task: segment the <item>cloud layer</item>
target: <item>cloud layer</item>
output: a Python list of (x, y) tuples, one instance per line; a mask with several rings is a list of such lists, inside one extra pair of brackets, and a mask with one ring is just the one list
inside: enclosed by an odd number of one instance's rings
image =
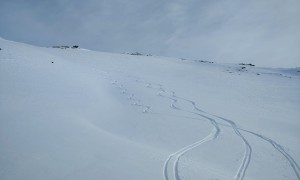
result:
[(126, 1), (120, 0), (46, 0), (42, 1), (34, 0), (2, 0), (0, 8), (0, 36), (9, 39), (44, 46), (67, 44), (78, 44), (83, 47), (95, 50), (113, 52), (129, 52), (138, 51), (158, 55), (198, 59), (207, 59), (220, 62), (250, 62), (261, 66), (286, 67), (300, 66), (300, 0), (294, 0), (255, 0), (251, 1), (235, 0), (147, 0), (143, 1), (137, 0)]

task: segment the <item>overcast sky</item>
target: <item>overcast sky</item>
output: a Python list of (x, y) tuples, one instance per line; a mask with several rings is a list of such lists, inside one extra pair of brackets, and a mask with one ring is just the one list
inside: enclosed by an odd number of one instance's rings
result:
[(82, 47), (94, 50), (119, 53), (136, 51), (158, 55), (194, 59), (212, 60), (219, 62), (250, 62), (260, 66), (285, 67), (293, 67), (300, 66), (300, 0), (165, 0), (0, 0), (0, 37), (10, 40), (18, 41), (42, 46), (78, 44)]

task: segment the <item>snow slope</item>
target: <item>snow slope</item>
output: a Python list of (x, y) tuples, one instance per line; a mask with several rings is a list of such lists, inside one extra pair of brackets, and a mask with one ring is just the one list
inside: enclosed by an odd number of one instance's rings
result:
[(111, 179), (150, 180), (235, 179), (239, 180), (270, 179), (300, 179), (299, 163), (300, 159), (300, 105), (300, 68), (280, 69), (260, 68), (247, 65), (219, 64), (174, 58), (137, 56), (103, 53), (80, 49), (62, 49), (37, 47), (0, 39), (0, 137), (0, 180), (21, 179)]

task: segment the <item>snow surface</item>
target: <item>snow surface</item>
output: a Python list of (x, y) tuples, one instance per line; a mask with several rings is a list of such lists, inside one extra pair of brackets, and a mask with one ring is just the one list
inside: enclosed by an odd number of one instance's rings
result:
[(300, 145), (300, 110), (300, 68), (282, 69), (260, 68), (247, 65), (220, 64), (174, 58), (137, 56), (103, 53), (78, 49), (64, 49), (44, 48), (0, 39), (0, 138), (0, 180), (64, 179), (153, 180), (232, 179), (245, 180), (270, 179), (274, 180), (299, 179)]

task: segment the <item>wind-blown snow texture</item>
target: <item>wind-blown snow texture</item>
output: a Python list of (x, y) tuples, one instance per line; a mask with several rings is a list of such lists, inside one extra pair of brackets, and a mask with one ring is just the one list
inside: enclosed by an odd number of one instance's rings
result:
[(21, 179), (79, 179), (150, 180), (235, 179), (239, 180), (274, 179), (300, 179), (299, 163), (300, 159), (300, 110), (300, 68), (288, 69), (272, 69), (255, 67), (248, 65), (218, 64), (195, 60), (183, 60), (174, 58), (135, 56), (103, 53), (80, 49), (60, 49), (36, 47), (0, 39), (0, 180)]

